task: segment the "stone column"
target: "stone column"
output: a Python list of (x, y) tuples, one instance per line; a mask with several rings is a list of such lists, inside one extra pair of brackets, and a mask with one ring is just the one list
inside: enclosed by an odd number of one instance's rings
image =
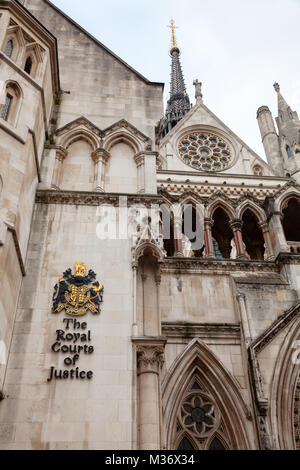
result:
[(60, 188), (61, 180), (62, 178), (63, 164), (64, 159), (66, 158), (68, 154), (67, 150), (63, 147), (59, 146), (56, 150), (56, 156), (53, 173), (51, 188), (54, 189), (59, 190)]
[(181, 204), (174, 204), (172, 207), (173, 214), (174, 220), (174, 256), (177, 257), (183, 257), (182, 235), (182, 209), (180, 205)]
[(232, 221), (230, 225), (233, 231), (234, 239), (236, 247), (237, 253), (237, 259), (246, 259), (245, 250), (242, 235), (242, 221), (239, 219), (234, 219), (236, 220)]
[(110, 157), (110, 156), (109, 152), (108, 152), (102, 148), (98, 148), (92, 153), (92, 157), (95, 164), (95, 191), (102, 192), (106, 191), (105, 190), (105, 166)]
[(137, 182), (138, 180), (137, 191), (139, 193), (144, 193), (145, 191), (145, 157), (143, 153), (139, 153), (135, 155), (135, 162), (137, 166)]
[(204, 221), (204, 240), (206, 257), (209, 258), (215, 258), (215, 254), (214, 250), (212, 234), (212, 229), (214, 221), (210, 218), (205, 218)]
[(175, 252), (174, 256), (181, 257), (183, 257), (182, 235), (182, 218), (177, 216), (175, 217), (174, 218), (174, 238)]
[(137, 368), (139, 395), (139, 450), (159, 450), (161, 447), (161, 425), (160, 418), (161, 414), (160, 410), (161, 406), (160, 393), (160, 370), (164, 362), (164, 350), (165, 340), (142, 340), (136, 345), (137, 355)]
[(286, 240), (281, 220), (281, 213), (275, 209), (275, 205), (274, 198), (268, 197), (265, 204), (265, 208), (267, 213), (268, 219), (270, 239), (273, 250), (273, 254), (276, 258), (280, 252), (290, 252), (290, 248), (287, 243)]
[(259, 226), (261, 228), (263, 235), (265, 243), (265, 247), (267, 254), (267, 260), (271, 261), (275, 259), (275, 257), (273, 251), (270, 235), (268, 223), (266, 222), (262, 222), (264, 223), (260, 223)]

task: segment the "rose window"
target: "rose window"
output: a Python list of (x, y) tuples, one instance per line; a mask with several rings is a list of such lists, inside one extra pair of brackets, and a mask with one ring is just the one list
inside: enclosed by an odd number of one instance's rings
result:
[(206, 398), (200, 395), (196, 395), (198, 396), (193, 396), (185, 401), (182, 406), (181, 411), (181, 418), (183, 423), (188, 430), (193, 433), (197, 435), (205, 435), (211, 431), (216, 425), (216, 421), (215, 408), (212, 402)]
[(229, 166), (232, 160), (232, 152), (230, 146), (221, 138), (212, 134), (200, 132), (194, 132), (181, 139), (178, 149), (180, 156), (184, 163), (197, 170), (204, 171), (214, 171), (216, 172), (224, 170)]

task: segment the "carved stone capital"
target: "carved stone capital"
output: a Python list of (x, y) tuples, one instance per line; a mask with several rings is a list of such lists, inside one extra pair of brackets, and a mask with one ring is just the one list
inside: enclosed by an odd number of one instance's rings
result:
[(110, 153), (106, 151), (106, 150), (102, 148), (97, 148), (92, 154), (92, 158), (95, 164), (96, 164), (100, 161), (102, 161), (102, 163), (106, 163), (109, 159), (110, 157)]
[(61, 162), (67, 157), (68, 153), (67, 149), (61, 146), (57, 146), (59, 147), (56, 147), (56, 159)]
[(260, 223), (259, 222), (259, 227), (260, 227), (263, 233), (265, 233), (269, 232), (269, 227), (267, 221), (265, 221)]
[(137, 345), (137, 355), (138, 375), (146, 373), (153, 373), (158, 374), (160, 369), (164, 362), (164, 347), (160, 345)]
[(231, 227), (233, 231), (241, 231), (242, 229), (243, 222), (239, 219), (235, 219), (230, 223), (230, 227)]
[(205, 218), (204, 221), (204, 226), (205, 230), (211, 230), (214, 224), (214, 220), (210, 218)]
[(141, 166), (144, 165), (145, 161), (145, 155), (143, 153), (139, 153), (134, 156), (135, 162), (138, 168), (139, 167)]

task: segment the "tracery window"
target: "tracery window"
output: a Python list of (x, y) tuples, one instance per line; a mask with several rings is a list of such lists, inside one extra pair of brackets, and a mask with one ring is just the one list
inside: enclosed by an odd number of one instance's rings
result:
[(201, 171), (210, 171), (215, 172), (222, 171), (229, 167), (233, 158), (232, 151), (228, 143), (223, 138), (211, 133), (199, 131), (195, 131), (185, 136), (180, 140), (178, 148), (180, 157), (186, 165)]
[(11, 40), (9, 40), (6, 45), (5, 50), (5, 52), (4, 50), (6, 56), (10, 58), (11, 58), (13, 50), (13, 41)]
[(224, 450), (229, 449), (229, 437), (219, 409), (214, 399), (205, 389), (196, 375), (191, 381), (189, 386), (182, 399), (177, 417), (176, 441), (178, 450)]

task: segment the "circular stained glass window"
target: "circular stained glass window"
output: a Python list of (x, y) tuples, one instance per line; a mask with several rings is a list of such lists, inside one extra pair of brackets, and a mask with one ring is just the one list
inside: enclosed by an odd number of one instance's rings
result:
[(230, 146), (221, 137), (208, 133), (198, 132), (196, 131), (181, 139), (178, 148), (181, 159), (189, 166), (195, 169), (205, 171), (222, 171), (229, 167), (232, 161), (232, 152)]

